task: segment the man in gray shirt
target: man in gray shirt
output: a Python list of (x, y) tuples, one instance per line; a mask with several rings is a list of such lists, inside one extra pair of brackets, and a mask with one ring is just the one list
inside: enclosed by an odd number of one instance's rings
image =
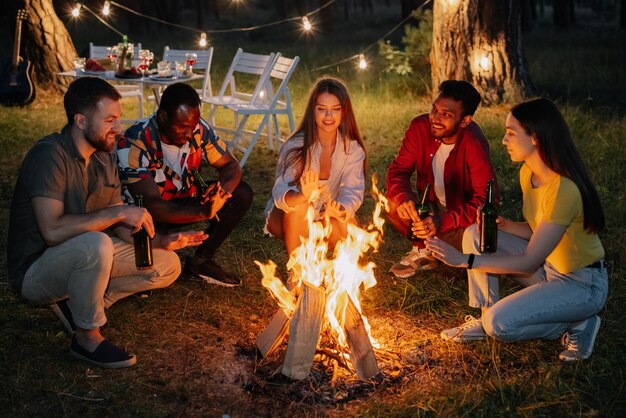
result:
[[(47, 136), (36, 143), (27, 154), (22, 164), (11, 204), (7, 257), (10, 283), (23, 297), (35, 303), (49, 304), (73, 336), (69, 352), (74, 356), (105, 368), (127, 367), (136, 363), (136, 356), (106, 341), (99, 328), (106, 323), (105, 309), (120, 299), (137, 292), (168, 286), (178, 277), (181, 269), (179, 257), (172, 251), (190, 245), (199, 245), (207, 236), (202, 232), (191, 231), (154, 237), (154, 227), (151, 216), (145, 209), (122, 204), (120, 183), (114, 147), (116, 135), (121, 131), (120, 120), (121, 115), (120, 96), (113, 86), (98, 77), (82, 77), (71, 84), (64, 98), (68, 123), (61, 132)], [(132, 234), (143, 228), (153, 237), (154, 261), (152, 267), (140, 269), (135, 266)], [(113, 237), (103, 233), (111, 228)]]

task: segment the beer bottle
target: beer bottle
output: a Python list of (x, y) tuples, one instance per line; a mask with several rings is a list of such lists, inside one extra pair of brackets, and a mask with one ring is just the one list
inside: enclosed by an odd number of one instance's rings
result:
[[(143, 227), (133, 235), (135, 254), (135, 262), (137, 267), (149, 267), (153, 265), (152, 241), (145, 229)], [(135, 204), (139, 207), (143, 208), (143, 200), (142, 195), (137, 195), (135, 198)]]
[[(419, 204), (415, 206), (420, 219), (425, 219), (429, 214), (430, 210), (428, 204), (428, 197), (431, 186), (429, 182), (425, 186), (425, 188)], [(420, 238), (414, 235), (412, 228), (412, 223), (409, 228), (408, 235), (409, 239), (414, 243), (420, 241)]]
[(481, 223), (480, 246), (481, 252), (485, 252), (492, 253), (497, 251), (497, 245), (498, 227), (496, 222), (498, 215), (496, 207), (494, 203), (493, 192), (494, 179), (490, 179), (487, 184), (486, 199), (480, 213)]
[(208, 185), (200, 175), (197, 169), (195, 168), (191, 168), (191, 172), (193, 176), (195, 179), (198, 189), (198, 197), (201, 198), (204, 194), (206, 190), (208, 187)]

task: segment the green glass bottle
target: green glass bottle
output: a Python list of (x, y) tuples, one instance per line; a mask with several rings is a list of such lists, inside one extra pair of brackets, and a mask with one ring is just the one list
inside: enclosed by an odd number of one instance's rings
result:
[(497, 251), (497, 247), (498, 227), (496, 222), (498, 215), (496, 207), (494, 203), (493, 195), (494, 179), (490, 179), (487, 184), (486, 199), (480, 213), (481, 221), (480, 248), (481, 252), (492, 253)]
[[(431, 186), (429, 182), (425, 186), (420, 202), (416, 207), (417, 212), (420, 219), (425, 219), (429, 214), (430, 210), (428, 204), (428, 197)], [(420, 241), (419, 237), (415, 236), (412, 230), (412, 225), (410, 225), (408, 233), (408, 237), (411, 241), (415, 243)]]
[[(144, 228), (142, 228), (133, 235), (135, 255), (135, 262), (137, 267), (149, 267), (153, 265), (152, 240)], [(135, 198), (135, 204), (139, 207), (144, 208), (142, 195), (137, 195)]]
[(195, 179), (198, 189), (198, 197), (202, 197), (207, 189), (208, 185), (201, 176), (196, 168), (191, 168), (191, 173)]

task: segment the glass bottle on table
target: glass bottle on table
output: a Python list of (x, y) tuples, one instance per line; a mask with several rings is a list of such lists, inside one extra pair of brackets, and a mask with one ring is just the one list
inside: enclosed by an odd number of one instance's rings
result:
[[(428, 197), (431, 186), (429, 182), (425, 186), (422, 196), (419, 203), (415, 205), (416, 210), (420, 219), (425, 219), (429, 215), (430, 211), (428, 204)], [(412, 227), (412, 223), (409, 228), (408, 234), (408, 238), (414, 243), (418, 243), (421, 239), (416, 236), (413, 232)]]
[(490, 179), (487, 184), (486, 198), (483, 206), (480, 212), (481, 225), (480, 236), (480, 251), (483, 252), (492, 253), (497, 251), (497, 245), (498, 229), (497, 222), (498, 213), (494, 201), (493, 191), (494, 185), (494, 179)]
[[(142, 227), (139, 231), (133, 234), (136, 267), (140, 268), (143, 267), (151, 267), (153, 263), (152, 240), (144, 228)], [(134, 199), (137, 207), (144, 208), (142, 195), (136, 195)]]

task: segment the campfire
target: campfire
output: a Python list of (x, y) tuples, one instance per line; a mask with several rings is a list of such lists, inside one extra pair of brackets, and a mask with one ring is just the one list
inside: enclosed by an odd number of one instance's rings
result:
[[(336, 244), (332, 257), (328, 257), (329, 250), (328, 241), (330, 223), (314, 222), (314, 211), (311, 205), (308, 210), (309, 238), (302, 238), (302, 243), (291, 255), (286, 267), (293, 272), (287, 287), (276, 275), (276, 264), (270, 260), (265, 264), (255, 261), (263, 275), (262, 283), (277, 301), (279, 309), (267, 327), (257, 340), (257, 346), (265, 359), (277, 350), (288, 335), (288, 343), (281, 370), (287, 377), (300, 380), (308, 377), (316, 352), (321, 352), (334, 358), (345, 367), (351, 365), (361, 379), (366, 380), (376, 376), (379, 372), (374, 350), (377, 345), (370, 333), (369, 325), (361, 309), (359, 292), (370, 288), (377, 283), (373, 271), (376, 266), (373, 262), (364, 262), (363, 257), (366, 253), (377, 250), (382, 238), (384, 221), (381, 215), (383, 209), (387, 207), (387, 200), (378, 192), (375, 179), (372, 187), (376, 203), (372, 221), (365, 230), (349, 223), (347, 239)], [(321, 339), (321, 335), (329, 337)]]

